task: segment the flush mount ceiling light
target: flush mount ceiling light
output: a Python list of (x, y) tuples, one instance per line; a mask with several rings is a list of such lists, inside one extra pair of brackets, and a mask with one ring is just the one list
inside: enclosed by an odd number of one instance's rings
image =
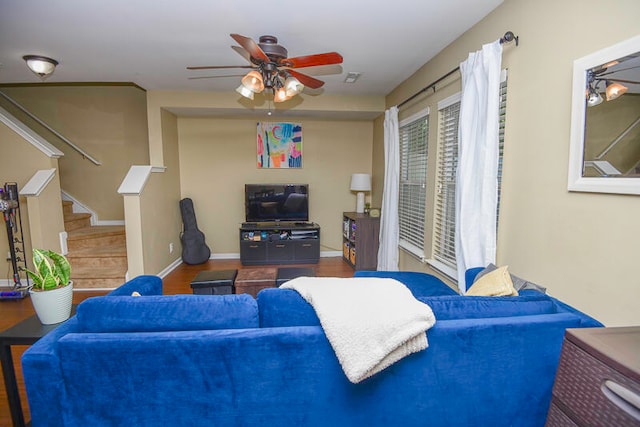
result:
[(288, 58), (288, 50), (279, 44), (276, 37), (268, 35), (261, 36), (258, 43), (248, 37), (237, 34), (230, 35), (241, 47), (233, 47), (240, 53), (245, 53), (252, 65), (191, 66), (186, 68), (191, 70), (240, 68), (252, 68), (241, 80), (241, 85), (235, 90), (246, 98), (254, 99), (254, 94), (259, 93), (266, 89), (270, 89), (273, 93), (273, 102), (282, 102), (288, 100), (302, 92), (305, 86), (316, 90), (323, 86), (324, 82), (295, 70), (299, 68), (341, 64), (343, 59), (339, 53), (333, 52)]
[(26, 62), (29, 69), (38, 76), (43, 81), (50, 76), (54, 72), (57, 65), (58, 65), (58, 61), (47, 57), (35, 55), (26, 55), (22, 57)]

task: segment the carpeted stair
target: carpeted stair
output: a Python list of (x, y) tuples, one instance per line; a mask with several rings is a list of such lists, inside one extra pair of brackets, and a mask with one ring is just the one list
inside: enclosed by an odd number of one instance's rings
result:
[(128, 266), (127, 261), (125, 230), (125, 226), (91, 226), (90, 221), (91, 214), (85, 213), (73, 213), (73, 203), (69, 201), (63, 201), (63, 209), (65, 228), (68, 235), (67, 241), (68, 249), (67, 257), (71, 265), (72, 271), (71, 278), (74, 283), (74, 289), (114, 288), (123, 284)]

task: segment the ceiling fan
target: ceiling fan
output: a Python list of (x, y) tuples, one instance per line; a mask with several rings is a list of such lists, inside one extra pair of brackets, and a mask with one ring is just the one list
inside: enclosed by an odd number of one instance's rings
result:
[(234, 66), (230, 65), (214, 66), (188, 66), (188, 70), (249, 68), (253, 69), (243, 77), (240, 86), (235, 90), (246, 98), (253, 99), (255, 93), (259, 93), (265, 89), (272, 89), (274, 96), (274, 102), (283, 102), (302, 92), (305, 86), (316, 89), (324, 85), (323, 81), (297, 71), (294, 69), (317, 66), (340, 64), (344, 60), (338, 52), (332, 52), (289, 58), (287, 49), (278, 44), (278, 40), (275, 36), (267, 35), (260, 36), (258, 43), (248, 37), (237, 34), (230, 35), (241, 47), (233, 46), (235, 50), (248, 59), (251, 64)]

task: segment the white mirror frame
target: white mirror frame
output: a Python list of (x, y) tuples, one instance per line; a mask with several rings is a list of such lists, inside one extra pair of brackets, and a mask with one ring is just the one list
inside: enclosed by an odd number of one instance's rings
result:
[(584, 137), (586, 110), (586, 100), (585, 96), (586, 84), (586, 70), (590, 69), (608, 62), (640, 51), (640, 35), (629, 39), (581, 58), (574, 61), (573, 72), (573, 80), (571, 128), (568, 182), (568, 191), (575, 191), (640, 195), (640, 178), (623, 178), (609, 177), (603, 178), (582, 176), (583, 164)]

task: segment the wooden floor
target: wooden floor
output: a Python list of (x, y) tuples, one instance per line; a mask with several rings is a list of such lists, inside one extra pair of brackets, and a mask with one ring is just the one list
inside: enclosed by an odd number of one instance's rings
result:
[[(261, 268), (257, 266), (244, 266), (237, 260), (209, 260), (205, 264), (195, 265), (181, 264), (163, 279), (163, 294), (191, 294), (190, 282), (200, 270), (215, 270), (253, 268)], [(28, 297), (22, 300), (10, 301), (0, 301), (0, 331), (8, 328), (34, 314), (33, 307)], [(318, 264), (306, 264), (294, 265), (298, 267), (312, 267), (317, 277), (351, 277), (355, 271), (340, 257), (330, 258), (321, 258)], [(28, 408), (20, 362), (20, 358), (27, 346), (13, 346), (13, 356), (23, 409), (25, 416), (25, 420), (29, 420)], [(0, 386), (0, 427), (12, 427), (3, 377)], [(107, 292), (93, 291), (75, 291), (74, 296), (74, 305), (90, 297), (103, 295)]]

